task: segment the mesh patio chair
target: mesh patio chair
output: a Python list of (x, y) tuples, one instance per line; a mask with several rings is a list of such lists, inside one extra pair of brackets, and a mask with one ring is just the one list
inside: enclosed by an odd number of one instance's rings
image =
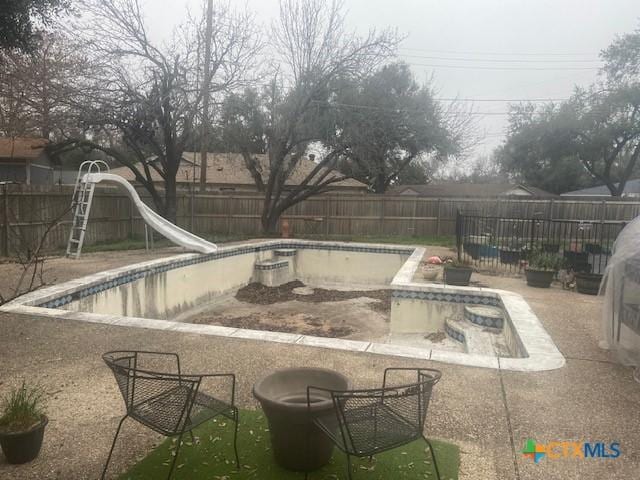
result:
[[(402, 446), (418, 439), (423, 438), (428, 445), (437, 479), (440, 477), (433, 448), (423, 432), (424, 424), (433, 387), (441, 377), (441, 372), (436, 370), (415, 368), (387, 368), (384, 373), (382, 388), (359, 390), (337, 391), (311, 386), (307, 387), (307, 406), (311, 405), (314, 399), (330, 396), (335, 407), (326, 414), (314, 416), (313, 422), (347, 455), (348, 478), (351, 480), (351, 456), (362, 457), (371, 457), (376, 454)], [(389, 385), (388, 376), (390, 372), (402, 372), (406, 375), (415, 372), (416, 378), (409, 383), (403, 382), (399, 385)]]
[[(103, 354), (103, 358), (108, 367), (112, 370), (126, 406), (126, 413), (119, 423), (101, 478), (104, 479), (122, 424), (126, 418), (131, 418), (166, 437), (179, 436), (167, 479), (171, 478), (179, 452), (183, 434), (188, 431), (193, 438), (192, 430), (206, 421), (221, 415), (235, 423), (234, 438), (233, 444), (237, 469), (240, 465), (236, 443), (238, 426), (238, 409), (234, 406), (235, 394), (235, 376), (231, 374), (208, 374), (186, 375), (181, 373), (179, 356), (174, 353), (139, 351), (114, 351)], [(229, 401), (224, 401), (200, 390), (202, 382), (207, 379), (222, 379), (229, 384)], [(162, 370), (156, 368), (162, 363)]]

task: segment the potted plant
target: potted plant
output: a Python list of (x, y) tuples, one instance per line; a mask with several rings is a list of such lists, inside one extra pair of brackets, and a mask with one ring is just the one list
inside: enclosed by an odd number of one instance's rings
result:
[(498, 248), (492, 244), (488, 244), (490, 245), (482, 245), (480, 246), (479, 255), (480, 257), (497, 258), (499, 254), (498, 252)]
[(444, 264), (444, 275), (443, 275), (445, 284), (460, 286), (468, 286), (472, 272), (472, 269), (469, 263), (464, 261), (452, 261)]
[(599, 274), (581, 272), (575, 274), (576, 284), (576, 290), (580, 293), (591, 295), (598, 295), (599, 290), (603, 275)]
[(602, 254), (603, 252), (603, 248), (601, 244), (597, 243), (586, 243), (584, 247), (584, 251), (588, 253), (593, 255)]
[(471, 256), (471, 258), (475, 260), (479, 258), (480, 256), (480, 252), (482, 245), (478, 243), (466, 242), (463, 245), (464, 251)]
[(558, 252), (560, 248), (560, 244), (558, 243), (542, 243), (542, 250), (547, 253), (556, 253)]
[(29, 462), (38, 456), (42, 444), (45, 428), (49, 420), (44, 412), (45, 406), (43, 390), (37, 386), (30, 386), (23, 382), (21, 386), (12, 390), (2, 401), (2, 409), (0, 413), (0, 446), (9, 464), (19, 464)]
[(564, 252), (564, 257), (568, 266), (575, 272), (588, 272), (591, 270), (591, 266), (588, 261), (588, 253), (570, 250)]
[(504, 264), (517, 264), (520, 262), (522, 255), (522, 249), (521, 245), (517, 242), (513, 242), (503, 248), (500, 248), (499, 251), (500, 262)]
[(549, 288), (561, 265), (561, 260), (557, 255), (541, 251), (535, 251), (529, 256), (528, 264), (525, 270), (527, 285), (539, 288)]
[(437, 277), (440, 270), (440, 268), (435, 265), (430, 264), (426, 264), (422, 266), (422, 275), (425, 280), (431, 281), (435, 281)]

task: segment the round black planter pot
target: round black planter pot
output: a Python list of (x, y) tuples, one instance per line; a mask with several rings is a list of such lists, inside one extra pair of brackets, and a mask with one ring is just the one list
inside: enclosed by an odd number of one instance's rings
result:
[(555, 271), (544, 270), (526, 269), (525, 272), (526, 277), (527, 285), (538, 288), (549, 288), (551, 284), (556, 273)]
[(445, 267), (444, 270), (444, 280), (446, 284), (457, 286), (468, 286), (472, 272), (472, 268)]
[(557, 253), (559, 250), (560, 246), (559, 244), (543, 243), (542, 246), (542, 250), (547, 253)]
[(347, 378), (335, 371), (318, 368), (289, 368), (275, 371), (254, 385), (253, 394), (259, 401), (268, 421), (273, 453), (277, 463), (288, 470), (307, 472), (318, 469), (329, 462), (333, 449), (333, 441), (312, 422), (314, 417), (327, 415), (335, 417), (333, 402), (329, 394), (313, 389), (311, 393), (311, 408), (307, 403), (307, 386), (314, 386), (334, 390), (347, 390), (349, 382)]
[(591, 266), (588, 261), (588, 252), (582, 252), (564, 251), (564, 257), (569, 267), (575, 272), (582, 272), (589, 273), (591, 270)]
[(481, 245), (476, 243), (466, 243), (462, 246), (464, 247), (464, 251), (467, 253), (475, 260), (479, 259), (480, 255), (480, 253)]
[(499, 254), (501, 263), (506, 264), (518, 264), (520, 261), (523, 253), (519, 250), (514, 250), (500, 249)]
[(600, 285), (602, 278), (602, 274), (579, 273), (575, 275), (576, 281), (577, 292), (590, 295), (598, 295)]
[(25, 432), (0, 433), (0, 445), (8, 463), (13, 464), (20, 464), (28, 462), (34, 459), (38, 456), (42, 445), (45, 428), (48, 422), (48, 418), (44, 416), (40, 424)]

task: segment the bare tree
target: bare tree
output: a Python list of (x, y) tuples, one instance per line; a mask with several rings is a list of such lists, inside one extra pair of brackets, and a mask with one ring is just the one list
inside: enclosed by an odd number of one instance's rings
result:
[[(274, 234), (281, 214), (293, 205), (313, 195), (326, 191), (347, 176), (335, 174), (333, 170), (341, 152), (341, 148), (331, 149), (302, 180), (294, 185), (287, 185), (287, 181), (298, 167), (310, 144), (324, 139), (317, 102), (327, 102), (337, 79), (357, 77), (366, 74), (379, 65), (392, 54), (399, 40), (397, 34), (390, 30), (379, 32), (371, 30), (364, 37), (348, 30), (345, 24), (343, 2), (336, 0), (281, 0), (279, 20), (271, 27), (272, 47), (279, 59), (278, 72), (274, 74), (269, 86), (259, 96), (254, 90), (233, 98), (225, 113), (226, 137), (242, 155), (258, 189), (265, 193), (261, 223), (265, 232)], [(268, 165), (264, 166), (256, 158), (252, 149), (263, 138), (268, 156)]]
[(33, 46), (33, 51), (28, 54), (17, 51), (0, 51), (0, 62), (4, 66), (0, 72), (0, 133), (9, 136), (37, 135), (50, 139), (61, 138), (65, 132), (74, 128), (75, 119), (72, 113), (71, 102), (80, 88), (79, 79), (87, 72), (88, 62), (82, 53), (73, 47), (65, 35), (59, 34), (43, 34), (42, 38)]
[(202, 80), (202, 105), (200, 121), (200, 190), (205, 191), (207, 180), (207, 156), (212, 128), (210, 107), (211, 103), (220, 103), (217, 95), (251, 84), (259, 79), (259, 73), (254, 64), (255, 59), (262, 48), (261, 32), (256, 28), (252, 28), (255, 24), (253, 13), (231, 9), (230, 3), (216, 3), (212, 0), (206, 0), (204, 20), (197, 25), (199, 50), (203, 60), (199, 62)]
[[(66, 207), (52, 219), (41, 220), (42, 228), (39, 234), (34, 237), (25, 233), (20, 226), (20, 220), (17, 214), (9, 206), (7, 210), (10, 216), (7, 220), (5, 228), (9, 228), (9, 233), (6, 237), (10, 243), (7, 247), (19, 267), (18, 274), (14, 277), (13, 282), (6, 290), (0, 293), (0, 306), (24, 294), (37, 289), (47, 284), (45, 275), (46, 248), (49, 235), (55, 228), (59, 227), (64, 219), (70, 211), (70, 207)], [(30, 216), (41, 218), (42, 214), (50, 212), (48, 208), (41, 212), (29, 211)], [(13, 218), (13, 225), (10, 224)], [(5, 184), (4, 188), (8, 188)]]
[[(90, 93), (78, 104), (79, 118), (86, 130), (84, 137), (72, 137), (59, 145), (61, 150), (78, 147), (102, 151), (130, 169), (139, 183), (150, 193), (159, 212), (174, 222), (176, 218), (176, 176), (186, 147), (192, 144), (197, 128), (196, 122), (202, 107), (203, 89), (199, 88), (201, 72), (201, 23), (189, 22), (175, 30), (171, 43), (165, 45), (152, 41), (148, 34), (139, 0), (85, 0), (82, 4), (85, 15), (74, 27), (91, 53), (94, 71), (87, 81), (91, 86)], [(257, 42), (250, 16), (237, 14), (223, 8), (217, 17), (212, 33), (211, 77), (215, 79), (208, 87), (222, 90), (230, 88), (247, 69)], [(159, 177), (162, 182), (161, 188), (156, 184)]]

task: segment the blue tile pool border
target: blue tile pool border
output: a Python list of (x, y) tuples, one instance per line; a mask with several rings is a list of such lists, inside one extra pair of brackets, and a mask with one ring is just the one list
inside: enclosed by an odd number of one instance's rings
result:
[[(169, 261), (167, 263), (130, 273), (123, 274), (114, 278), (61, 296), (35, 305), (44, 308), (60, 308), (74, 301), (114, 288), (133, 282), (145, 277), (196, 264), (210, 262), (225, 258), (242, 255), (282, 249), (308, 249), (365, 253), (410, 255), (414, 249), (410, 247), (405, 248), (378, 246), (368, 246), (360, 244), (349, 245), (323, 242), (302, 241), (276, 241), (253, 245), (222, 248), (213, 253), (193, 256), (192, 258)], [(270, 265), (255, 266), (260, 270), (269, 270), (286, 267), (288, 261), (284, 260)]]
[[(213, 254), (182, 254), (105, 271), (31, 292), (0, 306), (0, 311), (44, 318), (69, 320), (133, 328), (157, 329), (179, 333), (191, 333), (256, 341), (276, 342), (368, 354), (427, 360), (465, 366), (523, 372), (537, 372), (557, 369), (565, 366), (565, 359), (524, 298), (517, 293), (482, 287), (460, 287), (413, 281), (425, 253), (424, 247), (393, 246), (298, 240), (266, 240), (254, 243), (222, 248)], [(375, 253), (393, 253), (408, 256), (389, 286), (398, 301), (414, 298), (431, 298), (456, 303), (494, 304), (505, 311), (504, 320), (514, 332), (518, 350), (523, 352), (523, 357), (504, 357), (411, 347), (400, 345), (264, 331), (259, 331), (209, 325), (202, 325), (166, 320), (72, 311), (59, 308), (81, 295), (86, 296), (164, 271), (232, 256), (271, 250), (279, 248), (313, 249)]]

